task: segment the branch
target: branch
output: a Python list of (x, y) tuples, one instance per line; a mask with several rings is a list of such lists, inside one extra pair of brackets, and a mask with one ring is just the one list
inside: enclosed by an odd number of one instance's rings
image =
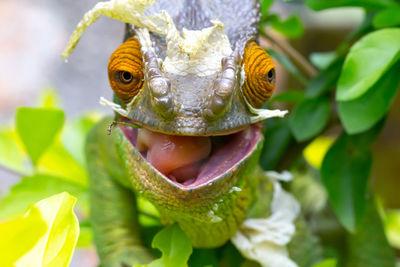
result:
[(139, 213), (152, 219), (158, 221), (160, 220), (160, 218), (156, 216), (145, 211), (139, 210)]
[(27, 175), (23, 173), (18, 171), (5, 166), (0, 164), (0, 170), (15, 176), (19, 176), (20, 177), (26, 176)]
[(317, 71), (314, 66), (311, 65), (308, 60), (295, 49), (291, 46), (289, 42), (282, 38), (279, 38), (276, 34), (269, 30), (267, 34), (265, 31), (260, 31), (260, 35), (262, 36), (260, 39), (261, 43), (266, 41), (267, 38), (274, 46), (278, 47), (283, 53), (287, 55), (292, 62), (305, 74), (309, 77), (314, 77), (317, 73)]

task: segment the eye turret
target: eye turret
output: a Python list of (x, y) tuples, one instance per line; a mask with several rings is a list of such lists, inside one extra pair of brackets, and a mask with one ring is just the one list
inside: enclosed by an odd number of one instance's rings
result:
[(131, 37), (114, 51), (109, 60), (108, 67), (108, 75), (111, 88), (119, 99), (125, 104), (130, 102), (139, 92), (143, 85), (143, 79), (144, 79), (142, 58), (141, 47), (139, 41), (135, 37)]
[(276, 82), (275, 71), (275, 67), (274, 63), (272, 59), (266, 51), (260, 47), (253, 41), (250, 41), (246, 46), (244, 55), (243, 60), (244, 69), (246, 77), (242, 89), (242, 91), (247, 100), (253, 107), (258, 108), (262, 106), (270, 97), (274, 90)]

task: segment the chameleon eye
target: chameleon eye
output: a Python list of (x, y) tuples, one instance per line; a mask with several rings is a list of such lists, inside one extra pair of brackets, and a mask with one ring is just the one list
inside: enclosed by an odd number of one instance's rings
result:
[(139, 41), (136, 38), (132, 37), (117, 48), (111, 56), (108, 65), (108, 75), (111, 88), (119, 99), (124, 103), (129, 103), (139, 92), (143, 85), (143, 66), (141, 48)]
[(276, 81), (275, 72), (275, 66), (273, 60), (265, 50), (259, 47), (253, 40), (246, 45), (243, 61), (245, 74), (246, 75), (244, 85), (243, 83), (242, 91), (247, 100), (252, 106), (257, 108), (261, 107), (263, 103), (267, 101), (273, 92), (275, 85)]
[(133, 75), (129, 72), (125, 71), (119, 71), (118, 73), (118, 77), (121, 83), (126, 84), (128, 84), (132, 82), (134, 78), (133, 79)]
[(267, 73), (266, 77), (268, 81), (270, 84), (274, 84), (275, 80), (275, 71), (276, 70), (272, 69)]

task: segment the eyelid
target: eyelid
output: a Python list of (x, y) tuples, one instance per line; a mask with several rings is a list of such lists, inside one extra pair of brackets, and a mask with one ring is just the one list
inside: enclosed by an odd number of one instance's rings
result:
[[(272, 59), (265, 50), (259, 47), (253, 40), (246, 45), (243, 61), (244, 69), (246, 76), (246, 78), (242, 88), (242, 91), (247, 100), (252, 106), (257, 108), (261, 107), (263, 103), (267, 101), (271, 95), (275, 87), (276, 79), (275, 67), (274, 63)], [(268, 76), (272, 69), (273, 73), (273, 77), (269, 78)]]
[[(131, 38), (117, 48), (113, 53), (110, 58), (108, 65), (109, 80), (111, 88), (117, 96), (122, 102), (127, 103), (136, 95), (137, 95), (143, 86), (144, 73), (143, 72), (143, 66), (141, 48), (139, 41), (135, 37), (131, 37)], [(124, 72), (129, 72), (132, 76), (132, 80), (129, 82), (124, 82), (120, 76)]]

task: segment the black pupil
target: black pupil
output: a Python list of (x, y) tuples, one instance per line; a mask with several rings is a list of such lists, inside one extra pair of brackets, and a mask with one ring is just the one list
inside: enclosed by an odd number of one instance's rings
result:
[(270, 83), (272, 83), (274, 79), (275, 73), (274, 69), (272, 69), (267, 73), (267, 77)]
[(268, 71), (268, 79), (270, 79), (274, 78), (274, 74), (275, 72), (273, 68), (272, 70)]
[(132, 74), (128, 72), (124, 71), (121, 76), (122, 77), (122, 81), (127, 83), (131, 81), (132, 79)]

